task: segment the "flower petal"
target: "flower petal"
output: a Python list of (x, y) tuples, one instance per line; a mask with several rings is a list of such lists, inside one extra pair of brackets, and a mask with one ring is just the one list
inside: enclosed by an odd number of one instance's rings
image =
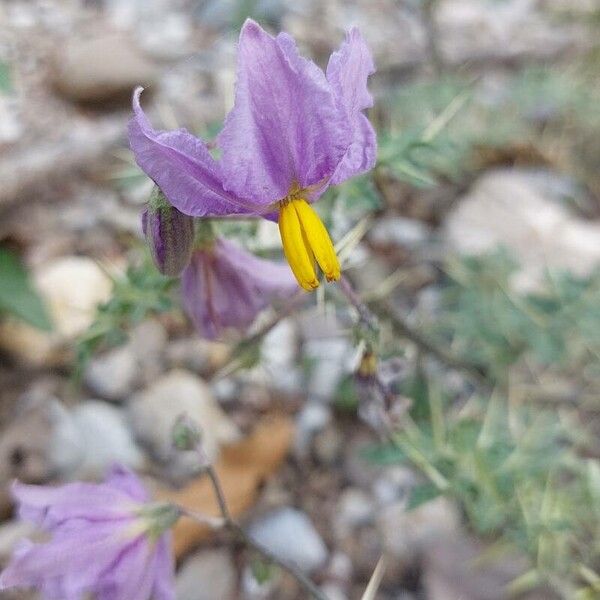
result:
[(133, 502), (129, 495), (104, 484), (81, 483), (77, 482), (56, 487), (48, 486), (29, 485), (15, 482), (11, 489), (13, 497), (19, 504), (19, 516), (23, 519), (33, 522), (44, 528), (52, 527), (66, 519), (75, 518), (94, 520), (100, 520), (125, 517), (130, 514)]
[(353, 133), (352, 142), (331, 180), (333, 186), (353, 176), (370, 169), (375, 165), (377, 147), (374, 129), (362, 112), (373, 105), (373, 99), (367, 87), (367, 79), (375, 70), (371, 53), (364, 39), (357, 28), (353, 28), (346, 34), (346, 39), (338, 51), (331, 55), (327, 68), (327, 78), (332, 88), (338, 106), (352, 125)]
[(236, 244), (224, 239), (218, 239), (212, 248), (196, 251), (182, 278), (182, 295), (185, 309), (201, 335), (210, 338), (216, 338), (224, 328), (231, 327), (243, 328), (251, 324), (259, 312), (275, 299), (282, 299), (290, 296), (299, 289), (297, 284), (287, 264), (273, 262), (256, 257)]
[(123, 524), (111, 522), (90, 526), (80, 525), (79, 530), (72, 528), (64, 534), (57, 532), (49, 542), (42, 544), (34, 544), (27, 542), (18, 548), (8, 566), (3, 572), (0, 579), (0, 589), (11, 587), (43, 587), (46, 581), (51, 581), (54, 587), (60, 587), (66, 595), (73, 595), (91, 589), (100, 574), (119, 554), (127, 542), (123, 535)]
[(115, 464), (108, 473), (106, 479), (106, 485), (114, 489), (121, 491), (129, 496), (133, 500), (142, 503), (147, 502), (150, 497), (147, 491), (140, 480), (134, 472), (123, 465)]
[(173, 554), (171, 550), (171, 533), (165, 533), (158, 542), (156, 548), (156, 564), (153, 593), (152, 596), (153, 600), (175, 600), (174, 567), (174, 563)]
[(153, 551), (153, 547), (146, 538), (141, 537), (125, 549), (107, 572), (103, 575), (102, 580), (97, 582), (95, 589), (98, 600), (150, 600), (154, 578), (155, 562), (155, 555)]
[(274, 39), (251, 20), (247, 20), (242, 29), (238, 47), (237, 81), (234, 108), (229, 114), (218, 140), (222, 153), (224, 187), (239, 196), (251, 198), (255, 202), (266, 206), (286, 196), (294, 183), (306, 187), (322, 183), (330, 177), (347, 149), (351, 138), (351, 130), (343, 114), (337, 108), (329, 85), (323, 73), (314, 63), (299, 56), (294, 40), (284, 33)]
[(161, 189), (172, 205), (187, 215), (199, 217), (209, 215), (244, 214), (252, 211), (238, 199), (223, 189), (220, 167), (210, 154), (205, 144), (184, 129), (169, 131), (158, 131), (153, 128), (140, 106), (140, 96), (143, 88), (139, 87), (134, 91), (133, 102), (134, 115), (129, 124), (129, 141), (137, 163), (144, 172), (152, 178)]

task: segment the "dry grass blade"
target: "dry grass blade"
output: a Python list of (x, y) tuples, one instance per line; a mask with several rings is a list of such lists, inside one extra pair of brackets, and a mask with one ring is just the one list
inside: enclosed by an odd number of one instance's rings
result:
[(375, 600), (377, 592), (382, 580), (384, 574), (385, 568), (385, 558), (382, 556), (379, 560), (363, 596), (362, 596), (361, 600)]

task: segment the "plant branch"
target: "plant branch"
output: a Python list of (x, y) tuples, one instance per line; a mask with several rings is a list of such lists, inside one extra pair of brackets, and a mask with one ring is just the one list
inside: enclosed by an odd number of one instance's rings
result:
[(252, 538), (233, 517), (229, 509), (224, 492), (217, 474), (213, 466), (209, 464), (205, 468), (206, 473), (210, 479), (217, 501), (222, 518), (217, 520), (208, 520), (204, 517), (193, 512), (184, 509), (184, 513), (191, 518), (202, 523), (216, 524), (229, 531), (247, 547), (253, 549), (269, 562), (275, 564), (292, 576), (304, 590), (317, 600), (328, 600), (321, 590), (293, 563), (277, 556), (267, 548)]
[(431, 355), (450, 368), (464, 372), (479, 386), (488, 387), (489, 383), (485, 373), (476, 365), (462, 360), (455, 356), (425, 337), (407, 323), (405, 319), (386, 301), (375, 301), (371, 302), (372, 309), (360, 298), (347, 278), (343, 275), (340, 279), (340, 288), (350, 303), (357, 311), (361, 323), (373, 330), (377, 330), (377, 315), (390, 323), (394, 332), (398, 335), (409, 340), (423, 351)]

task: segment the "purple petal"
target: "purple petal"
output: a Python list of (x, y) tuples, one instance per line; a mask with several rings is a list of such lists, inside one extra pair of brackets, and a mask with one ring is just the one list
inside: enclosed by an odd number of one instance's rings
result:
[(239, 40), (236, 90), (234, 107), (228, 116), (218, 141), (222, 151), (224, 187), (241, 197), (250, 197), (257, 203), (266, 206), (285, 197), (294, 182), (304, 187), (323, 183), (331, 176), (350, 143), (352, 133), (347, 121), (337, 107), (330, 87), (323, 73), (314, 63), (299, 56), (292, 38), (284, 33), (273, 39), (252, 20), (247, 20), (242, 29)]
[(16, 587), (43, 587), (49, 580), (51, 587), (59, 587), (67, 595), (75, 595), (91, 588), (102, 571), (107, 568), (120, 553), (127, 542), (124, 532), (123, 524), (118, 522), (106, 523), (82, 524), (78, 531), (71, 528), (65, 533), (58, 532), (50, 541), (44, 544), (27, 544), (18, 549), (9, 565), (1, 575), (0, 584), (1, 588)]
[(28, 485), (15, 482), (11, 489), (13, 497), (19, 504), (19, 515), (22, 519), (31, 521), (44, 528), (52, 527), (66, 519), (77, 518), (93, 520), (101, 520), (115, 518), (121, 518), (129, 516), (134, 506), (134, 501), (129, 495), (118, 489), (104, 484), (73, 483), (58, 487), (46, 486)]
[(127, 548), (104, 575), (102, 581), (97, 582), (96, 589), (98, 600), (150, 600), (155, 576), (156, 558), (154, 547), (147, 539), (141, 537)]
[(327, 78), (335, 96), (337, 105), (345, 114), (352, 126), (353, 133), (352, 142), (331, 180), (332, 185), (342, 182), (352, 176), (371, 169), (375, 165), (377, 147), (376, 142), (376, 135), (370, 123), (362, 112), (373, 105), (373, 99), (367, 87), (367, 78), (376, 71), (370, 51), (358, 29), (353, 28), (346, 34), (346, 39), (338, 51), (331, 55), (327, 69)]
[(277, 263), (256, 257), (228, 240), (218, 239), (212, 248), (195, 251), (190, 264), (183, 273), (182, 284), (182, 295), (185, 308), (202, 336), (212, 338), (217, 337), (224, 328), (231, 327), (244, 328), (252, 323), (259, 312), (275, 299), (283, 299), (289, 297), (299, 289), (288, 265), (284, 263)]
[(150, 498), (149, 494), (136, 474), (125, 466), (119, 464), (115, 464), (108, 473), (106, 479), (106, 484), (112, 488), (121, 491), (135, 501), (142, 503), (147, 502)]
[(171, 532), (163, 535), (157, 544), (156, 551), (156, 562), (154, 584), (152, 595), (153, 600), (175, 600), (175, 594), (174, 573), (175, 569), (173, 555), (171, 548)]
[(140, 105), (140, 96), (143, 88), (139, 87), (134, 91), (133, 102), (134, 115), (129, 124), (129, 141), (137, 163), (143, 171), (153, 179), (173, 205), (182, 212), (191, 216), (223, 215), (249, 212), (248, 207), (223, 189), (220, 165), (212, 158), (205, 144), (184, 129), (169, 131), (156, 131), (150, 124)]

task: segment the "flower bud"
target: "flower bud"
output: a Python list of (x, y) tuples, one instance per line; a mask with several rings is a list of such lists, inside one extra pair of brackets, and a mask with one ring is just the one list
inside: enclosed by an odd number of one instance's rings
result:
[(193, 248), (194, 236), (194, 219), (182, 213), (170, 204), (160, 189), (156, 186), (153, 190), (146, 209), (142, 216), (142, 227), (154, 261), (159, 271), (165, 275), (174, 277), (179, 276), (189, 262)]
[(201, 433), (197, 425), (187, 416), (187, 415), (183, 414), (178, 417), (173, 426), (171, 434), (173, 446), (178, 450), (183, 451), (188, 451), (197, 449), (201, 442)]

